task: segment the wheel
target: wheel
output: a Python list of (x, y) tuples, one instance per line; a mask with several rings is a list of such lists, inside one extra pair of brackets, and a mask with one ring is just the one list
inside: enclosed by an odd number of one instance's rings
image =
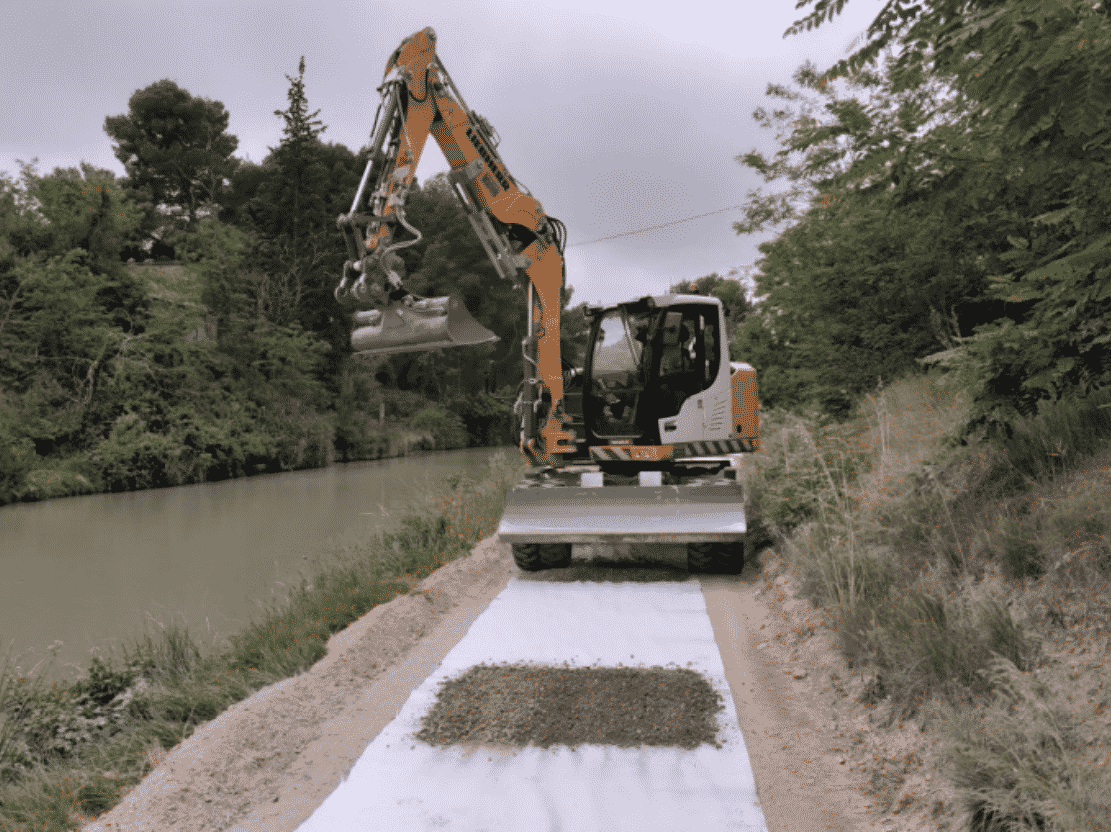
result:
[(548, 568), (565, 568), (571, 563), (572, 544), (512, 544), (513, 558), (520, 569), (527, 571), (537, 571)]
[(735, 575), (742, 571), (744, 563), (744, 543), (739, 541), (734, 543), (688, 543), (688, 569), (690, 573), (727, 574)]

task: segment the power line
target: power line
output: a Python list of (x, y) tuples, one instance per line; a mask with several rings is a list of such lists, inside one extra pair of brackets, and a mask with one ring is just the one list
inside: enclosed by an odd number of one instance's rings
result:
[(571, 243), (565, 247), (571, 247), (580, 246), (617, 238), (634, 235), (671, 226), (736, 209), (744, 207), (741, 205), (735, 205), (726, 208), (662, 224), (609, 236), (579, 243)]

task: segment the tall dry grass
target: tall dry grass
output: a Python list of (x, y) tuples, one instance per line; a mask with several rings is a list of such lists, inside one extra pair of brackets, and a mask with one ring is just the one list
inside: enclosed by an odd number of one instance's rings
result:
[[(763, 446), (750, 470), (750, 489), (760, 522), (771, 530), (806, 596), (825, 609), (847, 660), (871, 675), (863, 700), (890, 703), (892, 719), (921, 718), (950, 749), (952, 780), (963, 800), (969, 830), (1107, 830), (1111, 821), (1111, 779), (1099, 742), (1111, 749), (1110, 726), (1067, 705), (1059, 693), (1036, 681), (1045, 671), (1044, 641), (1052, 628), (1100, 627), (1111, 613), (1111, 474), (1097, 487), (1046, 496), (1111, 439), (1111, 413), (1103, 396), (1047, 407), (1015, 426), (1010, 443), (961, 445), (956, 439), (968, 407), (967, 397), (944, 388), (936, 376), (903, 379), (862, 398), (853, 419), (837, 425), (812, 414), (766, 413)], [(1101, 693), (1111, 693), (1111, 676)]]

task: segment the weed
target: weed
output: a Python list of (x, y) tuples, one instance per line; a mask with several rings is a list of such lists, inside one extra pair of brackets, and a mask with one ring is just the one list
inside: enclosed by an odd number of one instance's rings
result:
[(958, 712), (938, 704), (949, 745), (953, 780), (963, 793), (969, 829), (983, 830), (1026, 828), (1086, 831), (1108, 830), (1107, 819), (1111, 817), (1111, 790), (1107, 775), (1086, 761), (1082, 732), (1076, 719), (1067, 712), (1044, 685), (1000, 656), (983, 673), (995, 694), (992, 703), (978, 713)]
[(84, 785), (79, 788), (76, 795), (78, 804), (81, 810), (89, 814), (98, 815), (113, 807), (118, 803), (124, 783), (117, 779), (98, 776), (90, 783)]
[(1006, 577), (1013, 580), (1040, 577), (1045, 571), (1045, 564), (1043, 554), (1039, 545), (1035, 525), (1029, 518), (1016, 518), (1005, 515), (998, 517), (994, 528), (988, 535), (987, 549), (991, 557), (1000, 563)]
[(1111, 390), (1101, 390), (1081, 399), (1068, 399), (1052, 403), (1040, 402), (1037, 414), (1015, 420), (1007, 437), (994, 440), (992, 445), (995, 452), (991, 474), (985, 482), (994, 486), (997, 495), (1004, 495), (1025, 492), (1038, 481), (1052, 481), (1101, 449), (1111, 436)]

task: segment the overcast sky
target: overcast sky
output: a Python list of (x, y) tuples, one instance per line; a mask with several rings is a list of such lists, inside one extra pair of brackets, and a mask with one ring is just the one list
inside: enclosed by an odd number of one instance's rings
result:
[[(754, 147), (774, 153), (774, 137), (751, 119), (770, 82), (785, 83), (807, 58), (823, 69), (844, 55), (882, 7), (882, 0), (852, 0), (835, 23), (784, 39), (783, 32), (807, 10), (795, 11), (794, 0), (685, 0), (548, 0), (544, 2), (429, 0), (406, 2), (140, 2), (4, 0), (0, 50), (0, 168), (17, 174), (17, 161), (38, 157), (41, 173), (86, 162), (124, 174), (102, 125), (106, 116), (127, 113), (129, 97), (138, 89), (168, 77), (194, 95), (221, 101), (230, 113), (229, 131), (240, 139), (237, 155), (259, 163), (279, 140), (288, 82), (304, 54), (307, 101), (328, 127), (322, 138), (356, 149), (368, 142), (385, 62), (403, 38), (428, 25), (436, 29), (438, 53), (469, 106), (487, 118), (501, 135), (499, 151), (510, 170), (568, 230), (567, 269), (574, 302), (608, 303), (664, 291), (675, 282), (754, 263), (757, 244), (772, 235), (738, 237), (731, 225), (741, 214), (735, 209), (648, 233), (584, 245), (577, 244), (740, 204), (761, 179), (734, 159)], [(449, 167), (430, 137), (417, 172), (420, 182)]]

